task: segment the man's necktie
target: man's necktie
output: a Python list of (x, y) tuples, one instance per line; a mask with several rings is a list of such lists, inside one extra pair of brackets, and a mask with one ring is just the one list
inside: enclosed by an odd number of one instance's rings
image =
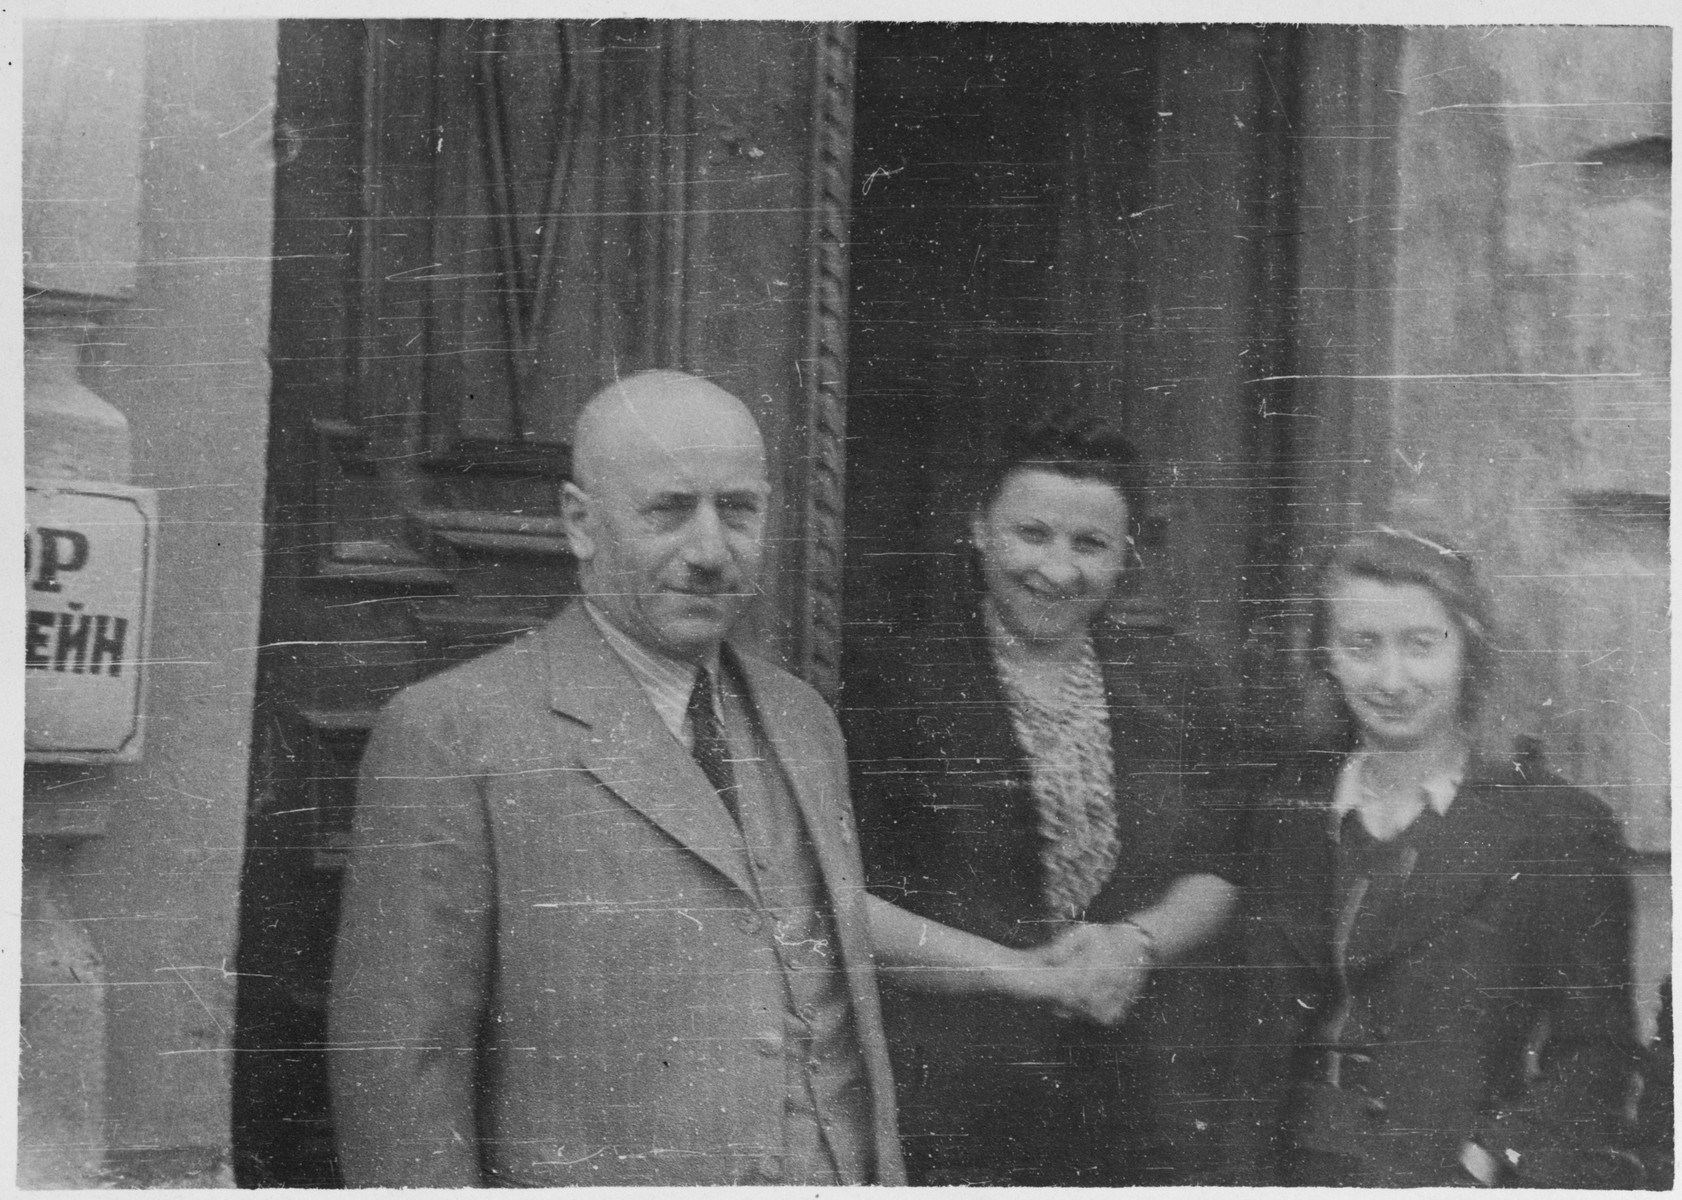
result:
[(699, 671), (686, 708), (692, 734), (692, 755), (718, 794), (733, 819), (740, 824), (733, 770), (726, 741), (713, 704), (710, 672), (703, 666)]

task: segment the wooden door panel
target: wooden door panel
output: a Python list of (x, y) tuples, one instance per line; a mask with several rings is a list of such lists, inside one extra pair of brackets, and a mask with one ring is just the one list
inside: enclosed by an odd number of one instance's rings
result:
[(323, 1008), (356, 764), (377, 708), (398, 688), (542, 623), (576, 590), (558, 516), (559, 487), (570, 469), (566, 434), (580, 403), (614, 376), (657, 365), (702, 372), (744, 397), (765, 425), (773, 479), (784, 495), (775, 515), (762, 644), (820, 685), (833, 687), (839, 640), (840, 481), (850, 36), (842, 27), (720, 21), (282, 21), (276, 121), (277, 161), (268, 540), (247, 858), (243, 880), (235, 1101), (236, 1171), (241, 1185), (331, 1184), (336, 1178), (326, 1111)]

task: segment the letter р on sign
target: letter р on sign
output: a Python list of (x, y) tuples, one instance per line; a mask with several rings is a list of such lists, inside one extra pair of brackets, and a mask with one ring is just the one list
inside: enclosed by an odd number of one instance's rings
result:
[(138, 761), (142, 747), (145, 647), (148, 640), (156, 526), (155, 495), (149, 490), (114, 484), (62, 480), (30, 482), (26, 490), (25, 581), (25, 715), (27, 760), (45, 762)]

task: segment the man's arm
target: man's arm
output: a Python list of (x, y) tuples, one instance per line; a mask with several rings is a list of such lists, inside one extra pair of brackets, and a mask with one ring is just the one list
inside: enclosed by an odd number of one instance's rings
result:
[(1062, 940), (1034, 950), (1016, 950), (917, 915), (867, 893), (866, 910), (876, 965), (889, 979), (912, 990), (953, 995), (994, 994), (1029, 1003), (1045, 1003), (1104, 1025), (1120, 1021), (1135, 990), (1134, 969), (1091, 957), (1085, 947), (1068, 947)]
[(486, 1004), (494, 897), (487, 840), (475, 782), (443, 746), (453, 739), (428, 734), (400, 698), (380, 721), (364, 759), (353, 845), (346, 873), (330, 1008), (330, 1072), (334, 1119), (345, 1180), (348, 1186), (478, 1186), (483, 1184), (476, 1133), (476, 1040)]

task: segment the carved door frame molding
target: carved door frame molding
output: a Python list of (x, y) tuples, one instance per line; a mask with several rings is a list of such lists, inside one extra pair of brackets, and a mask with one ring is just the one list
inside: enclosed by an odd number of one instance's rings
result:
[(811, 156), (811, 220), (808, 237), (807, 339), (802, 418), (806, 441), (798, 526), (803, 554), (798, 581), (795, 669), (833, 704), (838, 692), (842, 634), (842, 570), (844, 538), (847, 312), (854, 100), (854, 33), (848, 24), (828, 23), (817, 40)]

